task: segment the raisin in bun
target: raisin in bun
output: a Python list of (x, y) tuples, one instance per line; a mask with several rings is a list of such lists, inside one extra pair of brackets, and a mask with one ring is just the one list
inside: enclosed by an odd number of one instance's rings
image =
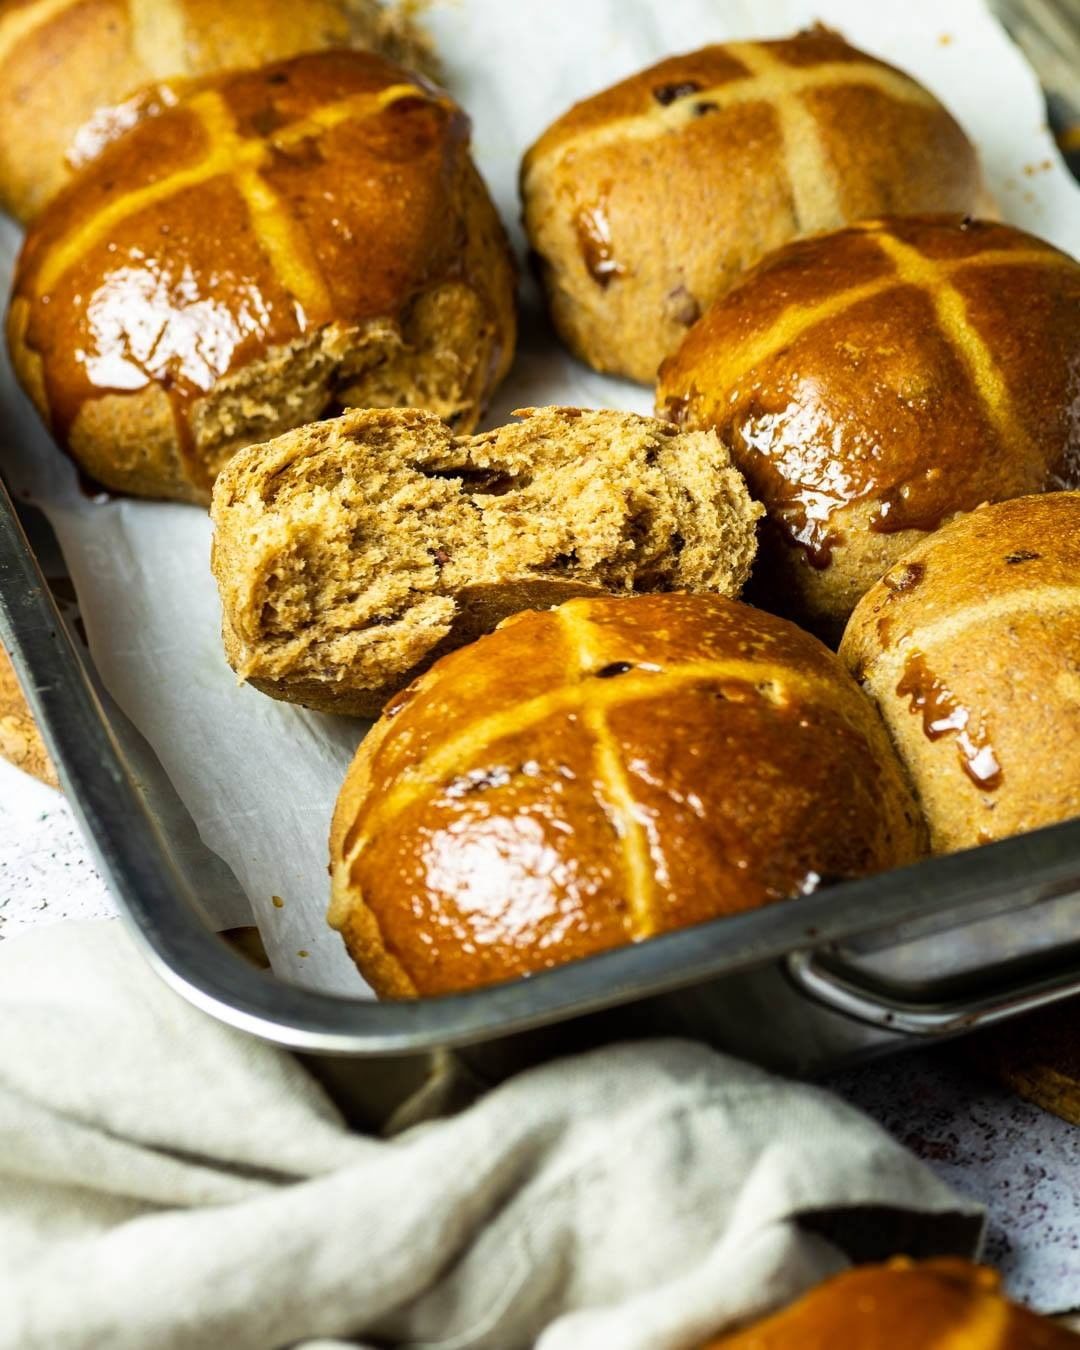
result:
[(424, 405), (467, 432), (511, 360), (515, 327), (513, 267), (500, 221), (469, 154), (469, 120), (448, 97), (406, 71), (368, 53), (335, 50), (199, 81), (113, 142), (43, 211), (29, 231), (16, 276), (8, 336), (17, 373), (54, 432), (91, 477), (111, 488), (140, 495), (207, 501), (216, 472), (236, 449), (315, 419), (336, 405)]
[(912, 861), (922, 851), (923, 827), (906, 780), (875, 711), (831, 652), (794, 624), (715, 595), (670, 594), (568, 601), (557, 609), (513, 616), (491, 635), (445, 657), (392, 702), (359, 748), (338, 800), (331, 836), (331, 918), (364, 976), (381, 996), (433, 995), (499, 982), (683, 926), (807, 893), (829, 878), (863, 875)]
[(700, 313), (743, 271), (769, 251), (800, 235), (883, 214), (975, 210), (981, 181), (974, 148), (945, 108), (913, 79), (848, 45), (839, 35), (819, 27), (782, 41), (726, 43), (668, 59), (576, 105), (546, 130), (524, 157), (521, 179), (525, 226), (539, 263), (555, 326), (574, 353), (598, 369), (648, 383)]
[(710, 1342), (703, 1350), (853, 1350), (1002, 1350), (1079, 1350), (1080, 1337), (1002, 1297), (997, 1272), (956, 1258), (940, 1258), (916, 1263), (897, 1257), (886, 1264), (861, 1266), (829, 1279), (783, 1311)]
[(754, 598), (836, 638), (860, 595), (925, 534), (956, 513), (982, 503), (1080, 483), (1080, 422), (1074, 410), (1080, 369), (1080, 264), (1047, 244), (1009, 226), (950, 217), (917, 217), (872, 222), (790, 245), (770, 256), (712, 307), (660, 370), (657, 410), (685, 427), (715, 427), (767, 510)]
[(328, 711), (375, 717), (385, 701), (442, 653), (494, 628), (503, 618), (521, 609), (549, 607), (575, 595), (660, 590), (706, 590), (735, 596), (747, 579), (756, 549), (756, 521), (761, 513), (713, 433), (680, 433), (669, 424), (623, 412), (550, 408), (521, 411), (521, 421), (472, 437), (455, 437), (443, 421), (420, 410), (353, 410), (339, 419), (305, 427), (234, 455), (216, 482), (212, 511), (215, 528), (212, 563), (221, 594), (226, 655), (241, 677), (272, 696)]
[(878, 705), (922, 802), (936, 852), (962, 849), (1080, 815), (1080, 492), (1029, 497), (993, 505), (959, 517), (897, 562), (857, 605), (841, 644), (841, 657)]
[(375, 0), (249, 0), (228, 4), (217, 0), (162, 0), (158, 3), (108, 0), (2, 0), (0, 16), (0, 207), (23, 221), (31, 219), (83, 164), (137, 117), (144, 98), (143, 87), (159, 81), (197, 77), (236, 67), (253, 67), (308, 51), (354, 46), (379, 52), (411, 67), (422, 68), (429, 59), (413, 28)]

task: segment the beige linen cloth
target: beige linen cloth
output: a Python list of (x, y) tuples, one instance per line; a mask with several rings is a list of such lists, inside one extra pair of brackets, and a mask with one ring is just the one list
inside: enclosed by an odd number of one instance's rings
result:
[(0, 1347), (4, 1350), (236, 1350), (366, 1344), (509, 1350), (676, 1350), (788, 1299), (849, 1259), (872, 1259), (892, 1250), (972, 1252), (982, 1218), (868, 1120), (822, 1090), (785, 1082), (696, 1044), (670, 1040), (619, 1045), (524, 1072), (448, 1118), (413, 1126), (386, 1140), (351, 1132), (324, 1091), (295, 1057), (220, 1025), (182, 1001), (151, 972), (117, 923), (60, 924), (0, 944)]

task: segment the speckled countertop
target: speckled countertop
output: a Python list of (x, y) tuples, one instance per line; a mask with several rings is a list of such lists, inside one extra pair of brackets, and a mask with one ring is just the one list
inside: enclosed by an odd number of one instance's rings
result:
[(966, 1064), (963, 1041), (935, 1049), (897, 1056), (833, 1078), (828, 1084), (876, 1119), (958, 1191), (987, 1205), (990, 1216), (985, 1258), (1001, 1270), (1011, 1294), (1045, 1312), (1068, 1312), (1080, 1307), (1080, 1129), (986, 1080)]
[[(1042, 1311), (1058, 1313), (1080, 1308), (1080, 1127), (1072, 1126), (979, 1077), (966, 1062), (963, 1043), (897, 1057), (833, 1078), (830, 1085), (881, 1123), (959, 1191), (986, 1204), (991, 1219), (986, 1258), (1001, 1269), (1010, 1293)], [(93, 867), (70, 810), (62, 796), (0, 760), (0, 940), (31, 926), (73, 918), (105, 917), (116, 913), (109, 893)]]
[(27, 928), (70, 918), (95, 918), (115, 915), (115, 906), (105, 884), (96, 873), (69, 806), (62, 795), (0, 759), (0, 940)]

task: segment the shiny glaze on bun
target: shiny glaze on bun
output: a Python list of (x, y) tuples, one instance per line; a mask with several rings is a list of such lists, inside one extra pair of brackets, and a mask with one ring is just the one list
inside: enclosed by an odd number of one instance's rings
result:
[(76, 172), (138, 117), (145, 87), (161, 80), (190, 79), (241, 67), (252, 68), (305, 52), (352, 46), (374, 51), (411, 68), (423, 69), (430, 57), (410, 19), (374, 0), (146, 0), (0, 0), (0, 207), (24, 222), (32, 218)]
[(657, 410), (684, 427), (715, 427), (768, 512), (758, 596), (772, 606), (823, 629), (838, 631), (861, 594), (920, 537), (954, 515), (981, 503), (1080, 483), (1080, 424), (1074, 409), (1080, 381), (1080, 265), (1050, 245), (1006, 225), (949, 216), (880, 220), (792, 244), (772, 254), (714, 305), (660, 370)]
[(331, 51), (159, 90), (140, 121), (101, 153), (44, 211), (29, 232), (16, 277), (8, 331), (16, 369), (55, 433), (95, 479), (122, 491), (205, 500), (219, 465), (238, 447), (317, 418), (332, 404), (423, 402), (467, 431), (508, 363), (513, 343), (513, 273), (500, 224), (469, 156), (469, 120), (450, 99), (423, 80), (366, 52)]
[(835, 879), (866, 874), (912, 861), (923, 849), (923, 826), (877, 715), (830, 651), (790, 622), (713, 595), (666, 594), (579, 600), (506, 620), (496, 632), (446, 657), (390, 703), (358, 751), (337, 803), (331, 842), (333, 893), (331, 917), (365, 977), (382, 996), (431, 995), (498, 982), (693, 923), (805, 894)]
[(1080, 492), (1058, 492), (1012, 500), (967, 513), (932, 535), (892, 567), (855, 608), (841, 644), (841, 658), (878, 705), (921, 798), (935, 850), (945, 852), (985, 843), (1080, 815)]
[(947, 1257), (917, 1262), (898, 1257), (883, 1265), (860, 1266), (829, 1279), (786, 1309), (711, 1342), (701, 1350), (1078, 1350), (1080, 1336), (1005, 1299), (1000, 1292), (1000, 1278), (992, 1269)]

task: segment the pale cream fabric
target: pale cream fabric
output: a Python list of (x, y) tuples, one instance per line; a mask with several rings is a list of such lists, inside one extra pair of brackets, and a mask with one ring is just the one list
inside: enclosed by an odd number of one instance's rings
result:
[[(921, 1252), (973, 1249), (982, 1224), (976, 1206), (964, 1204), (871, 1122), (823, 1091), (785, 1082), (693, 1043), (669, 1040), (616, 1046), (525, 1072), (449, 1118), (421, 1124), (386, 1140), (351, 1133), (321, 1087), (291, 1055), (228, 1029), (188, 1006), (150, 973), (118, 924), (61, 924), (0, 944), (0, 1350), (248, 1350), (361, 1342), (434, 1348), (674, 1350), (794, 1296), (846, 1258), (881, 1254), (864, 1249), (866, 1239)], [(823, 1211), (830, 1242), (807, 1231), (798, 1216)], [(864, 1206), (882, 1207), (867, 1224)]]

